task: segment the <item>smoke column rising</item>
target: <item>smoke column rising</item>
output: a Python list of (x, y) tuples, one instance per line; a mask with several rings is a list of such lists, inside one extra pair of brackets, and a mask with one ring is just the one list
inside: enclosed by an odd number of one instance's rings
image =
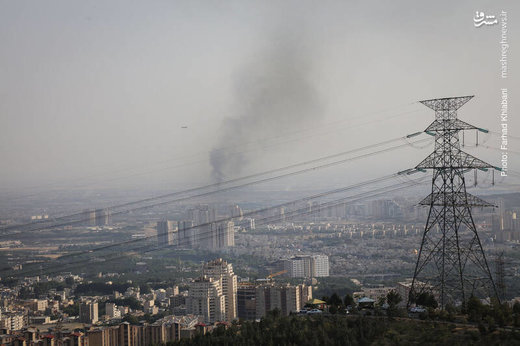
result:
[(219, 139), (215, 147), (210, 153), (210, 163), (212, 167), (212, 177), (217, 182), (236, 176), (250, 162), (247, 154), (237, 152), (243, 147), (244, 143), (257, 142), (261, 145), (266, 138), (278, 137), (294, 128), (300, 128), (304, 125), (319, 117), (319, 104), (317, 94), (313, 86), (310, 74), (312, 68), (310, 55), (301, 39), (296, 39), (294, 35), (283, 34), (273, 39), (268, 49), (255, 57), (255, 60), (239, 73), (236, 91), (236, 109), (235, 114), (224, 119), (219, 130)]

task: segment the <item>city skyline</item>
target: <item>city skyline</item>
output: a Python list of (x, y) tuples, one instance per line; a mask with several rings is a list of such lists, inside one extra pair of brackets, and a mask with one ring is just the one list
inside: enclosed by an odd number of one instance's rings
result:
[(512, 0), (441, 2), (403, 0), (395, 3), (329, 0), (269, 2), (111, 1), (0, 1), (0, 64), (5, 67), (0, 84), (0, 323), (0, 345), (89, 346), (335, 344), (413, 344), (427, 340), (433, 344), (519, 343), (520, 311), (520, 141), (515, 50), (520, 32), (516, 17), (520, 5)]

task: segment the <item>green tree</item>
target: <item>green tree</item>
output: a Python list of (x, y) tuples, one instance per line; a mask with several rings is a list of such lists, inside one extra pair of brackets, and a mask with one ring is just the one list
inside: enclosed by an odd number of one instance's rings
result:
[(398, 315), (398, 310), (397, 306), (402, 300), (402, 298), (399, 293), (394, 290), (392, 290), (386, 295), (386, 300), (389, 306), (387, 310), (387, 315), (390, 317), (394, 317)]
[(350, 294), (346, 294), (345, 298), (344, 299), (344, 304), (345, 306), (349, 306), (349, 305), (353, 307), (355, 304), (354, 298)]
[(151, 292), (151, 287), (147, 284), (143, 284), (139, 286), (140, 290), (140, 293), (143, 294), (147, 294)]
[(67, 314), (69, 316), (78, 316), (79, 314), (79, 303), (75, 303), (73, 304), (68, 306), (64, 308), (63, 309), (63, 313)]
[(515, 301), (515, 303), (513, 305), (513, 313), (518, 314), (520, 314), (520, 303), (519, 301)]
[(431, 292), (423, 292), (418, 295), (416, 300), (416, 304), (421, 306), (434, 308), (434, 309), (438, 307), (438, 304), (434, 296)]
[(482, 303), (479, 299), (474, 296), (471, 296), (468, 300), (466, 306), (466, 310), (468, 314), (469, 320), (473, 322), (479, 322), (482, 320), (484, 309), (484, 307)]
[(338, 307), (341, 305), (342, 305), (343, 301), (342, 300), (337, 293), (333, 293), (330, 297), (327, 303), (330, 305), (332, 305)]
[(133, 325), (138, 325), (139, 323), (139, 319), (135, 316), (130, 314), (126, 314), (128, 315), (125, 315), (122, 321), (125, 322), (127, 322)]
[(119, 306), (127, 306), (134, 310), (139, 310), (143, 308), (143, 307), (139, 300), (134, 297), (126, 297), (128, 298), (118, 299), (113, 299), (109, 301), (114, 303)]
[(387, 294), (386, 298), (387, 302), (389, 305), (390, 306), (397, 306), (402, 300), (402, 298), (399, 293), (394, 290), (392, 290)]
[(20, 290), (18, 294), (18, 298), (22, 299), (26, 299), (34, 297), (34, 293), (32, 292), (30, 288), (23, 286)]
[(490, 313), (496, 322), (501, 328), (512, 323), (513, 319), (512, 310), (507, 303), (500, 303), (497, 299), (492, 299), (492, 308)]

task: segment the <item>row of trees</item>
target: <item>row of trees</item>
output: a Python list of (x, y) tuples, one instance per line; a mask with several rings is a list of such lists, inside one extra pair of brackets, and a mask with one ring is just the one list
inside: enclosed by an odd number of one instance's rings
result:
[[(467, 313), (469, 321), (478, 323), (481, 330), (484, 323), (488, 326), (489, 331), (493, 331), (497, 325), (501, 327), (512, 325), (516, 327), (520, 327), (520, 304), (517, 300), (511, 308), (507, 303), (500, 303), (497, 299), (492, 299), (490, 305), (484, 304), (478, 299), (472, 296), (468, 301), (462, 312)], [(450, 306), (446, 306), (446, 311), (453, 314), (454, 308)]]
[[(471, 296), (463, 306), (458, 307), (448, 304), (441, 310), (438, 309), (438, 304), (433, 294), (429, 292), (423, 292), (412, 299), (415, 304), (426, 308), (427, 312), (422, 313), (418, 316), (422, 319), (465, 322), (467, 321), (479, 324), (482, 331), (484, 325), (487, 331), (492, 331), (499, 327), (511, 326), (520, 327), (520, 302), (516, 302), (511, 308), (507, 303), (499, 303), (496, 299), (492, 299), (490, 305), (482, 303), (478, 298)], [(380, 308), (385, 308), (387, 317), (407, 316), (406, 310), (398, 308), (403, 299), (397, 292), (392, 290), (385, 296), (378, 299), (375, 313), (380, 312)], [(330, 314), (343, 313), (348, 306), (351, 312), (357, 312), (355, 301), (349, 293), (342, 299), (334, 292), (330, 297), (324, 296), (321, 300), (326, 301)]]
[(275, 310), (258, 322), (247, 321), (239, 323), (234, 323), (229, 327), (219, 326), (210, 333), (204, 335), (200, 334), (191, 339), (185, 339), (175, 342), (170, 342), (166, 345), (295, 345), (360, 345), (377, 344), (384, 345), (419, 344), (442, 345), (486, 344), (520, 344), (520, 333), (502, 330), (492, 334), (482, 334), (470, 327), (462, 329), (450, 324), (442, 323), (372, 317), (368, 318), (363, 316), (349, 317), (333, 315), (296, 316), (281, 316), (280, 310)]

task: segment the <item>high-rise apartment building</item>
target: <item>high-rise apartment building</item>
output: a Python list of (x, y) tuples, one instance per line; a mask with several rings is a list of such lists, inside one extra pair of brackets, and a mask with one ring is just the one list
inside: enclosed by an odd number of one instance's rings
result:
[(288, 315), (292, 312), (299, 311), (308, 301), (312, 299), (312, 291), (310, 287), (303, 284), (294, 286), (289, 284), (281, 285), (277, 285), (273, 283), (268, 283), (256, 287), (256, 318), (260, 318), (266, 315), (266, 313), (272, 310), (276, 309), (280, 309), (283, 315)]
[[(201, 205), (188, 210), (188, 218), (191, 223), (188, 227), (183, 227), (184, 233), (182, 235), (184, 238), (184, 242), (190, 244), (185, 247), (193, 248), (204, 247), (202, 248), (215, 249), (212, 245), (213, 239), (213, 233), (212, 224), (216, 219), (216, 213), (215, 209), (207, 205)], [(179, 230), (181, 230), (181, 225), (179, 225)], [(186, 223), (182, 226), (188, 226)]]
[(159, 246), (176, 245), (177, 241), (177, 237), (176, 231), (177, 231), (174, 227), (174, 223), (171, 221), (164, 220), (159, 222), (158, 220), (156, 230), (157, 228), (157, 240)]
[(242, 220), (243, 216), (243, 212), (241, 208), (237, 205), (233, 205), (235, 206), (232, 206), (230, 212), (231, 210), (231, 217), (235, 218), (238, 220)]
[(121, 311), (120, 311), (115, 303), (106, 303), (105, 306), (106, 315), (110, 318), (117, 318), (121, 317)]
[(194, 222), (195, 226), (206, 224), (216, 221), (216, 213), (215, 209), (206, 205), (200, 205), (194, 208), (193, 208), (188, 211), (188, 218)]
[(215, 236), (216, 240), (216, 247), (213, 249), (219, 249), (227, 247), (231, 247), (235, 245), (234, 232), (234, 223), (230, 221), (225, 222), (221, 222), (216, 225), (216, 232)]
[(197, 228), (199, 239), (199, 243), (200, 247), (211, 250), (217, 250), (233, 246), (235, 245), (234, 232), (234, 223), (230, 221), (225, 221), (227, 222), (212, 223), (209, 225), (201, 226)]
[(81, 323), (92, 324), (96, 323), (98, 320), (98, 303), (94, 301), (85, 301), (80, 303), (79, 308), (79, 315), (80, 321)]
[(81, 220), (81, 224), (85, 226), (95, 226), (96, 224), (96, 214), (95, 210), (86, 209), (85, 211), (84, 209), (80, 216)]
[(328, 256), (324, 255), (312, 255), (312, 264), (314, 273), (313, 277), (328, 277), (329, 275), (329, 260)]
[(255, 230), (256, 226), (255, 225), (255, 219), (253, 218), (243, 218), (241, 222), (240, 223), (241, 226), (248, 231)]
[(324, 255), (307, 255), (305, 256), (296, 256), (281, 262), (282, 270), (286, 270), (289, 277), (301, 277), (305, 278), (320, 277), (329, 277), (329, 260), (328, 256)]
[(189, 288), (188, 298), (186, 299), (187, 313), (202, 316), (205, 323), (212, 323), (224, 320), (225, 316), (226, 303), (222, 288), (219, 280), (215, 280), (212, 278), (203, 276), (190, 283)]
[(211, 278), (218, 282), (222, 288), (222, 292), (225, 297), (225, 312), (224, 317), (226, 321), (231, 321), (237, 317), (237, 276), (234, 274), (232, 264), (227, 262), (220, 258), (205, 263), (203, 267), (203, 276)]
[(94, 222), (96, 226), (105, 226), (110, 224), (111, 222), (111, 213), (109, 209), (96, 209), (94, 213), (95, 217), (95, 221)]
[(178, 245), (184, 248), (192, 248), (196, 245), (197, 241), (195, 237), (196, 233), (196, 229), (194, 227), (194, 222), (190, 220), (183, 221), (178, 221)]
[(237, 318), (244, 320), (256, 320), (256, 286), (251, 283), (238, 283), (237, 292)]

